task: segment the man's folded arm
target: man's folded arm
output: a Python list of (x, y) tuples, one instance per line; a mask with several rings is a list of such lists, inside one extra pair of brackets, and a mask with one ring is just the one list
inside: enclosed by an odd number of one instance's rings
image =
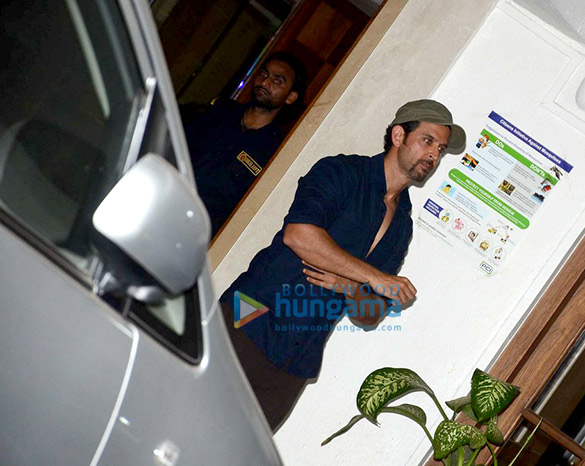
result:
[[(408, 278), (388, 274), (381, 271), (352, 255), (339, 246), (324, 229), (315, 225), (304, 223), (288, 223), (285, 228), (283, 241), (290, 248), (304, 261), (326, 272), (350, 279), (363, 284), (369, 284), (371, 288), (389, 298), (395, 299), (403, 304), (415, 297), (416, 290)], [(399, 292), (395, 295), (396, 284), (399, 288)]]

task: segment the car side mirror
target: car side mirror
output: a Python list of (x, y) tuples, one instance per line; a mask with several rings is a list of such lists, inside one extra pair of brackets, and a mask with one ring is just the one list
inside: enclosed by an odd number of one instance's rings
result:
[(206, 261), (207, 247), (210, 235), (210, 222), (203, 205), (195, 190), (175, 168), (161, 157), (153, 154), (147, 154), (138, 161), (118, 182), (101, 203), (93, 215), (93, 224), (96, 230), (116, 247), (95, 245), (106, 264), (110, 263), (119, 264), (129, 261), (125, 258), (120, 258), (120, 249), (136, 265), (150, 276), (155, 283), (142, 282), (136, 278), (139, 274), (125, 271), (122, 266), (114, 267), (113, 273), (116, 284), (124, 287), (125, 291), (140, 301), (151, 302), (159, 301), (165, 295), (156, 292), (157, 285), (161, 285), (171, 295), (178, 295), (194, 285)]

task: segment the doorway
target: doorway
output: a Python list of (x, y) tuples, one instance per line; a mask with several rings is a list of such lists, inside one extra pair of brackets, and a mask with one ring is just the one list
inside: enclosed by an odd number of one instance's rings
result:
[[(302, 109), (307, 107), (329, 79), (379, 8), (382, 0), (197, 0), (155, 0), (151, 5), (179, 105), (202, 110), (217, 97), (230, 98), (246, 103), (250, 96), (250, 80), (266, 56), (275, 51), (290, 51), (303, 62), (307, 71), (307, 90)], [(286, 125), (292, 127), (293, 121)]]

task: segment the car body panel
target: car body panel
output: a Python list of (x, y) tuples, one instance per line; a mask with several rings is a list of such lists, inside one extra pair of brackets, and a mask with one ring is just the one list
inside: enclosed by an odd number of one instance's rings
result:
[[(0, 448), (2, 465), (104, 465), (127, 466), (159, 464), (166, 465), (282, 465), (270, 431), (234, 353), (214, 293), (207, 262), (197, 280), (201, 351), (197, 358), (186, 358), (133, 317), (131, 307), (137, 301), (115, 289), (115, 281), (108, 282), (108, 264), (99, 257), (99, 243), (91, 243), (89, 257), (80, 257), (70, 250), (70, 229), (54, 231), (43, 223), (47, 209), (37, 208), (32, 216), (19, 202), (19, 183), (26, 187), (25, 195), (34, 196), (36, 183), (30, 176), (38, 158), (21, 170), (19, 181), (0, 177), (0, 187), (11, 190), (11, 205), (3, 204), (0, 191), (0, 359)], [(145, 97), (140, 108), (140, 91), (130, 111), (120, 114), (121, 124), (137, 125), (129, 128), (132, 141), (126, 154), (116, 158), (113, 141), (90, 140), (106, 157), (105, 169), (122, 167), (126, 170), (147, 151), (172, 160), (178, 171), (194, 187), (194, 178), (170, 78), (146, 0), (118, 0), (116, 16), (122, 14), (125, 29), (120, 32), (114, 20), (102, 36), (122, 35), (130, 41)], [(101, 96), (90, 112), (48, 91), (42, 113), (36, 112), (37, 101), (24, 93), (26, 79), (34, 83), (34, 95), (44, 95), (43, 83), (34, 82), (33, 70), (42, 68), (43, 60), (24, 56), (37, 46), (40, 58), (50, 52), (57, 59), (61, 51), (44, 43), (35, 26), (23, 34), (22, 24), (36, 24), (39, 16), (35, 1), (24, 3), (10, 1), (10, 14), (18, 20), (2, 35), (12, 41), (15, 28), (23, 45), (16, 52), (24, 55), (23, 77), (13, 67), (7, 75), (10, 81), (19, 83), (7, 101), (17, 106), (21, 91), (24, 101), (16, 116), (5, 117), (6, 128), (0, 124), (0, 161), (14, 164), (12, 148), (21, 131), (41, 116), (37, 144), (44, 133), (73, 127), (75, 138), (84, 138), (99, 126), (96, 114), (120, 103)], [(73, 14), (73, 28), (50, 32), (65, 43), (96, 36), (96, 22), (83, 31), (83, 8), (90, 5), (93, 10), (109, 9), (110, 0), (42, 0), (50, 15)], [(99, 81), (101, 49), (85, 42), (80, 48), (93, 80)], [(48, 75), (66, 89), (70, 74), (85, 64), (78, 58), (61, 78), (59, 66), (52, 66)], [(42, 157), (55, 157), (54, 166), (62, 162), (58, 143), (42, 151)], [(87, 79), (71, 92), (76, 97), (93, 83)], [(104, 64), (102, 79), (117, 66), (111, 61)], [(113, 169), (106, 182), (124, 176)], [(107, 118), (102, 132), (107, 140), (110, 122)], [(107, 94), (112, 88), (104, 85), (100, 92)], [(170, 143), (171, 157), (163, 152)], [(63, 203), (55, 202), (58, 215)], [(19, 161), (28, 163), (26, 152)], [(76, 30), (79, 37), (68, 37)], [(195, 193), (193, 201), (202, 203)]]
[(101, 440), (119, 395), (124, 376), (128, 371), (133, 340), (132, 332), (122, 319), (98, 298), (28, 245), (4, 228), (0, 227), (0, 290), (2, 313), (0, 329), (0, 365), (2, 372), (0, 387), (0, 418), (2, 422), (0, 439), (1, 463), (8, 465), (56, 464), (63, 465), (89, 464)]
[(131, 380), (114, 429), (99, 463), (106, 465), (133, 464), (149, 464), (153, 459), (153, 451), (162, 444), (171, 441), (179, 450), (178, 464), (216, 466), (277, 465), (281, 464), (270, 435), (268, 427), (248, 386), (241, 383), (242, 373), (231, 351), (226, 351), (226, 331), (221, 320), (221, 313), (214, 312), (214, 318), (203, 329), (204, 341), (209, 342), (209, 347), (204, 350), (207, 359), (199, 366), (191, 366), (185, 363), (180, 371), (175, 357), (168, 352), (160, 351), (160, 345), (147, 336), (141, 337)]

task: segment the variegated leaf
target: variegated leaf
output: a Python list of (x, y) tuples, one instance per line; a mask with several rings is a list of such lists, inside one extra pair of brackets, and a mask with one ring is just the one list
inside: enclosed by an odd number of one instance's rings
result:
[(485, 445), (486, 441), (485, 435), (475, 427), (453, 421), (444, 421), (439, 424), (434, 436), (433, 446), (435, 459), (439, 460), (445, 458), (452, 452), (465, 445), (469, 445), (470, 449), (475, 449), (480, 448)]
[(467, 395), (467, 396), (448, 401), (446, 403), (449, 408), (453, 410), (455, 414), (462, 412), (473, 421), (477, 421), (477, 418), (471, 406), (471, 395)]
[[(409, 418), (413, 420), (423, 427), (426, 427), (426, 414), (420, 407), (408, 404), (404, 404), (396, 407), (386, 407), (382, 409), (382, 413), (392, 413), (401, 415)], [(349, 430), (359, 421), (366, 417), (363, 415), (356, 415), (349, 421), (347, 425), (343, 427), (322, 442), (321, 447), (327, 444), (337, 437), (345, 433)]]
[(383, 368), (375, 371), (366, 377), (357, 395), (357, 404), (359, 411), (372, 421), (375, 422), (378, 415), (387, 404), (405, 394), (416, 391), (423, 391), (434, 397), (434, 395), (429, 386), (413, 371), (409, 369), (395, 368)]
[(452, 400), (446, 402), (446, 405), (455, 412), (459, 412), (460, 411), (462, 406), (466, 405), (471, 403), (471, 399), (470, 394), (466, 396), (462, 397)]
[(402, 405), (391, 407), (386, 407), (381, 410), (382, 413), (392, 413), (401, 415), (407, 417), (416, 422), (422, 427), (426, 427), (426, 421), (427, 419), (426, 414), (423, 409), (415, 405), (407, 404), (402, 404)]
[(473, 410), (477, 416), (479, 421), (484, 421), (500, 413), (510, 404), (520, 391), (518, 387), (499, 380), (476, 368), (472, 378), (471, 401)]
[[(459, 464), (459, 448), (449, 454), (446, 458), (442, 459), (443, 463), (447, 463), (448, 466), (455, 466)], [(462, 447), (464, 452), (463, 461), (463, 465), (467, 465), (473, 456), (473, 450), (471, 450), (467, 444)]]
[(497, 424), (497, 416), (493, 416), (495, 417), (490, 418), (486, 431), (486, 437), (489, 442), (495, 445), (499, 445), (503, 444), (504, 438), (502, 433)]

